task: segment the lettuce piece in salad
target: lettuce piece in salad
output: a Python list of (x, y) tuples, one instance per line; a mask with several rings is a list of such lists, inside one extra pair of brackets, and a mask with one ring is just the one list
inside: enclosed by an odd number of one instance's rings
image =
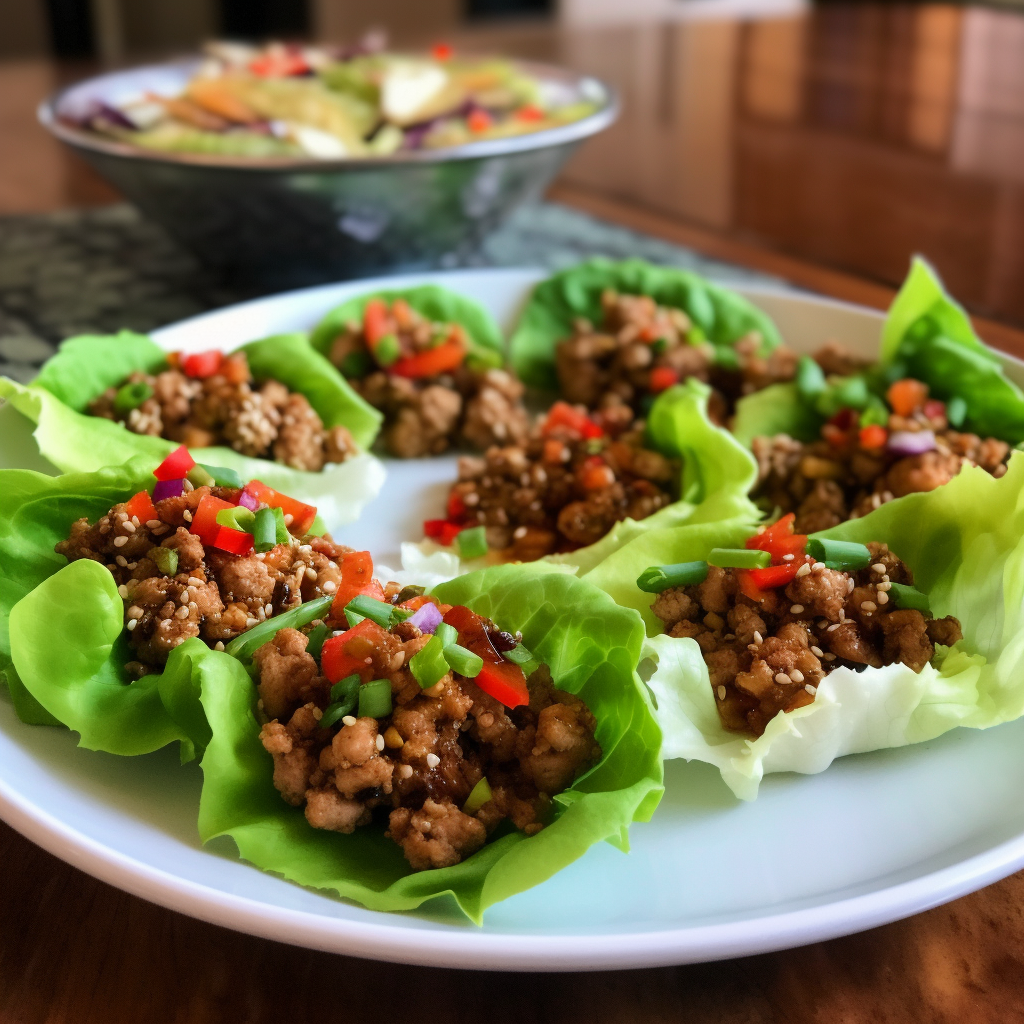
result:
[(597, 325), (602, 319), (600, 299), (606, 288), (624, 293), (648, 295), (660, 304), (684, 310), (705, 339), (726, 348), (754, 330), (761, 334), (764, 352), (781, 344), (779, 332), (771, 319), (740, 295), (690, 272), (674, 268), (653, 265), (637, 258), (618, 262), (597, 257), (563, 271), (536, 286), (510, 343), (512, 364), (518, 376), (529, 386), (555, 392), (558, 388), (555, 361), (556, 344), (572, 335), (574, 321), (582, 317)]
[(603, 759), (554, 800), (557, 818), (536, 836), (501, 831), (478, 852), (452, 868), (413, 872), (379, 821), (346, 835), (311, 828), (301, 809), (287, 805), (273, 785), (273, 762), (260, 743), (254, 688), (246, 678), (219, 668), (204, 679), (201, 698), (213, 733), (202, 760), (204, 778), (199, 823), (202, 840), (231, 835), (245, 861), (301, 884), (331, 891), (377, 911), (413, 910), (432, 898), (447, 897), (477, 924), (488, 906), (545, 880), (602, 839), (627, 850), (629, 823), (649, 819), (662, 796), (661, 738), (646, 693), (635, 672), (644, 636), (639, 616), (616, 605), (598, 589), (554, 567), (535, 564), (496, 567), (439, 585), (434, 592), (446, 603), (465, 604), (510, 630), (522, 630), (524, 642), (539, 660), (549, 665), (556, 686), (579, 695), (595, 715)]
[(499, 353), (504, 361), (505, 347), (500, 328), (488, 312), (476, 302), (451, 290), (434, 285), (425, 285), (411, 288), (367, 293), (348, 300), (326, 314), (310, 334), (310, 344), (325, 357), (329, 357), (334, 340), (349, 322), (362, 323), (365, 307), (372, 299), (380, 299), (390, 304), (396, 299), (403, 299), (412, 309), (433, 322), (449, 324), (457, 323), (465, 329), (472, 346), (468, 358), (472, 361), (474, 348)]
[[(0, 395), (37, 425), (34, 434), (41, 454), (63, 472), (89, 471), (123, 464), (135, 456), (144, 455), (153, 466), (179, 445), (169, 440), (132, 433), (116, 422), (88, 415), (88, 404), (107, 388), (119, 383), (135, 369), (153, 374), (164, 367), (167, 353), (145, 336), (125, 332), (110, 336), (83, 336), (65, 341), (57, 354), (45, 364), (36, 380), (27, 386), (0, 377)], [(373, 443), (382, 416), (358, 396), (330, 363), (312, 349), (302, 335), (292, 333), (256, 341), (241, 347), (256, 379), (273, 378), (305, 396), (327, 426), (346, 425), (361, 448)], [(379, 462), (365, 451), (317, 473), (298, 470), (270, 460), (246, 457), (228, 447), (215, 446), (191, 452), (198, 462), (235, 469), (243, 479), (259, 479), (275, 489), (316, 506), (331, 529), (356, 519), (367, 502), (377, 496), (385, 473)]]
[(71, 524), (83, 515), (94, 521), (118, 502), (153, 483), (150, 461), (138, 458), (124, 467), (53, 477), (25, 470), (0, 470), (0, 667), (19, 718), (31, 724), (62, 724), (79, 733), (82, 747), (119, 754), (146, 753), (177, 741), (184, 761), (204, 745), (210, 733), (198, 701), (199, 688), (216, 654), (197, 639), (187, 641), (171, 653), (164, 671), (133, 681), (123, 666), (134, 658), (124, 633), (124, 607), (111, 573), (98, 563), (84, 559), (68, 563), (53, 547), (69, 535)]
[[(933, 614), (957, 616), (965, 638), (951, 648), (938, 647), (935, 659), (919, 673), (898, 664), (856, 672), (843, 666), (822, 679), (813, 703), (790, 713), (779, 713), (759, 739), (745, 738), (722, 728), (703, 657), (695, 641), (658, 635), (646, 642), (644, 670), (658, 707), (657, 716), (663, 730), (665, 756), (699, 760), (715, 765), (732, 791), (743, 800), (754, 799), (764, 773), (788, 771), (809, 774), (825, 770), (835, 757), (928, 741), (958, 726), (984, 729), (1024, 715), (1024, 454), (1014, 453), (1005, 476), (997, 480), (979, 468), (965, 468), (953, 481), (931, 492), (912, 494), (826, 532), (821, 536), (857, 542), (884, 541), (914, 572), (916, 587), (928, 595)], [(658, 550), (638, 545), (624, 550), (617, 585), (625, 589), (647, 565), (705, 558), (711, 546), (736, 545), (737, 535), (722, 523), (717, 532)]]

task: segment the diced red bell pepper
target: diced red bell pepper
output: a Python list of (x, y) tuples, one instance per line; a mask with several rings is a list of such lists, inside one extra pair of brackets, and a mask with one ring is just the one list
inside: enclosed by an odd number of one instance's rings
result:
[(881, 448), (885, 446), (888, 436), (888, 431), (880, 425), (876, 424), (870, 424), (860, 429), (858, 437), (859, 443), (862, 448), (869, 449)]
[(585, 413), (563, 401), (557, 401), (552, 406), (543, 425), (542, 431), (546, 436), (559, 428), (565, 428), (577, 434), (586, 439), (593, 439), (603, 436), (603, 431), (600, 426), (591, 420)]
[(449, 495), (447, 503), (447, 514), (449, 519), (456, 520), (465, 514), (466, 510), (465, 504), (461, 496), (453, 490)]
[(544, 440), (543, 451), (543, 461), (553, 465), (560, 464), (564, 461), (563, 457), (566, 450), (565, 446), (562, 441), (554, 438), (548, 438)]
[(493, 123), (493, 119), (487, 111), (480, 109), (474, 109), (467, 117), (467, 125), (470, 130), (475, 133), (480, 133), (485, 131), (491, 127)]
[(826, 422), (842, 431), (847, 432), (856, 426), (859, 419), (858, 413), (854, 409), (847, 407), (843, 407)]
[(196, 465), (186, 446), (182, 445), (170, 453), (152, 473), (160, 481), (181, 479), (187, 476), (188, 472)]
[(431, 55), (435, 60), (443, 62), (451, 59), (454, 51), (451, 45), (442, 42), (434, 45), (431, 49)]
[(240, 384), (251, 380), (246, 355), (239, 353), (224, 359), (219, 371), (230, 383)]
[(159, 519), (150, 494), (146, 491), (140, 491), (131, 498), (125, 505), (125, 511), (129, 518), (136, 517), (143, 526), (147, 521)]
[(479, 688), (509, 708), (529, 704), (530, 697), (524, 672), (519, 665), (507, 661), (491, 664), (486, 662), (474, 681)]
[(739, 588), (742, 594), (751, 600), (759, 603), (770, 596), (768, 593), (760, 589), (753, 580), (751, 576), (752, 570), (737, 569), (735, 573)]
[(357, 551), (343, 554), (340, 564), (342, 579), (336, 591), (330, 614), (334, 621), (344, 621), (344, 610), (351, 600), (362, 593), (381, 599), (383, 594), (379, 584), (373, 577), (373, 562), (369, 551)]
[(247, 556), (253, 551), (253, 536), (249, 533), (221, 526), (216, 535), (213, 542), (214, 547), (238, 556)]
[(831, 423), (825, 423), (821, 430), (822, 437), (833, 447), (840, 448), (848, 444), (851, 438), (851, 432), (843, 430)]
[(456, 536), (466, 527), (462, 524), (449, 519), (433, 519), (423, 521), (424, 536), (437, 541), (444, 546), (449, 546), (453, 543)]
[(372, 347), (383, 337), (391, 332), (391, 326), (389, 322), (387, 304), (382, 299), (371, 299), (366, 304), (363, 315), (363, 331), (368, 344)]
[(538, 107), (531, 104), (527, 104), (516, 111), (515, 117), (519, 120), (530, 122), (536, 122), (544, 119), (545, 115), (543, 111)]
[(945, 417), (946, 409), (945, 403), (936, 399), (930, 399), (925, 402), (923, 410), (926, 417), (930, 419), (936, 419), (941, 417)]
[(293, 519), (288, 525), (291, 533), (300, 537), (306, 534), (316, 518), (316, 507), (302, 502), (274, 490), (258, 480), (251, 480), (245, 487), (243, 491), (272, 508), (280, 508), (286, 517), (290, 515)]
[(424, 521), (423, 526), (423, 530), (425, 537), (432, 539), (437, 539), (441, 536), (444, 525), (448, 520), (443, 519), (429, 519)]
[(918, 408), (922, 407), (928, 398), (928, 386), (922, 382), (912, 378), (904, 378), (893, 383), (888, 390), (886, 397), (894, 413), (904, 417), (909, 416)]
[(649, 382), (650, 390), (654, 393), (659, 393), (678, 383), (680, 378), (677, 370), (671, 367), (661, 366), (651, 370)]
[(306, 74), (310, 69), (309, 65), (301, 53), (294, 51), (269, 53), (260, 56), (249, 62), (248, 70), (257, 76), (271, 78), (281, 78)]
[(795, 559), (791, 562), (770, 566), (766, 568), (747, 570), (750, 574), (750, 580), (760, 591), (774, 589), (787, 585), (794, 579), (800, 566), (805, 562), (806, 558)]
[(795, 513), (788, 513), (761, 533), (748, 538), (745, 544), (747, 549), (768, 551), (771, 555), (774, 563), (782, 562), (785, 555), (790, 554), (797, 556), (803, 555), (808, 539), (806, 535), (793, 533)]
[(341, 635), (328, 638), (323, 645), (321, 655), (321, 668), (329, 682), (335, 683), (355, 672), (361, 675), (364, 682), (370, 679), (373, 673), (372, 666), (365, 661), (373, 649), (385, 641), (388, 635), (384, 629), (370, 619), (364, 619)]
[(202, 379), (207, 378), (217, 373), (224, 361), (224, 354), (219, 350), (209, 350), (204, 352), (185, 355), (181, 358), (181, 367), (184, 373), (189, 377)]
[(455, 370), (461, 365), (465, 357), (465, 350), (462, 344), (455, 340), (449, 340), (434, 348), (419, 352), (414, 355), (400, 358), (389, 368), (389, 372), (402, 377), (415, 379), (434, 376)]
[(615, 474), (611, 467), (602, 459), (598, 456), (592, 456), (586, 460), (579, 472), (578, 479), (585, 490), (592, 491), (603, 490), (615, 483)]
[(189, 531), (200, 538), (204, 545), (216, 546), (219, 531), (226, 528), (216, 522), (217, 515), (220, 511), (234, 507), (231, 503), (215, 497), (209, 494), (205, 494), (194, 512)]

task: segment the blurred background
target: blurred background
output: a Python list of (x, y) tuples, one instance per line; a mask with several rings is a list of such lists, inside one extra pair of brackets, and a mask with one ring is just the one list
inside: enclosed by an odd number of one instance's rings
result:
[(350, 40), (370, 29), (384, 29), (395, 46), (415, 46), (443, 41), (467, 50), (501, 52), (549, 61), (600, 76), (620, 90), (624, 105), (618, 124), (585, 145), (558, 178), (548, 197), (595, 216), (835, 294), (871, 301), (873, 285), (893, 286), (903, 279), (911, 252), (922, 251), (936, 263), (950, 289), (975, 312), (1010, 325), (1024, 323), (1024, 7), (885, 3), (802, 3), (797, 0), (4, 0), (0, 40), (0, 215), (115, 203), (117, 194), (36, 126), (33, 107), (56, 86), (102, 69), (190, 51), (208, 38)]

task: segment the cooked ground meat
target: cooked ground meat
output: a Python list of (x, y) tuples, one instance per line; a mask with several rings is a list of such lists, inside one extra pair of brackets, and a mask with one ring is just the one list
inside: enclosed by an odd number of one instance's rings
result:
[(762, 338), (754, 332), (733, 345), (737, 366), (718, 365), (714, 346), (701, 340), (684, 310), (660, 306), (648, 296), (623, 294), (608, 290), (601, 296), (602, 320), (597, 326), (582, 318), (575, 323), (572, 336), (560, 342), (556, 350), (556, 367), (561, 395), (570, 402), (582, 404), (592, 410), (625, 403), (639, 414), (644, 413), (651, 397), (671, 384), (692, 377), (711, 383), (716, 389), (708, 408), (715, 422), (724, 422), (736, 398), (776, 382), (793, 379), (798, 356), (782, 346), (766, 356), (761, 354)]
[[(483, 457), (466, 457), (460, 460), (459, 479), (451, 489), (448, 506), (450, 516), (465, 526), (485, 525), (489, 547), (502, 550), (509, 559), (530, 561), (556, 551), (567, 551), (596, 542), (623, 518), (643, 519), (671, 503), (678, 478), (679, 464), (642, 445), (643, 422), (634, 423), (632, 411), (621, 404), (587, 420), (581, 410), (572, 410), (567, 423), (550, 416), (535, 428), (525, 444), (489, 448)], [(573, 417), (586, 422), (598, 436), (586, 437), (571, 421)]]
[[(326, 427), (305, 396), (272, 379), (256, 385), (243, 352), (225, 358), (216, 372), (201, 378), (188, 376), (179, 366), (181, 360), (172, 352), (169, 368), (154, 375), (134, 371), (122, 384), (108, 389), (89, 405), (90, 414), (117, 421), (133, 432), (181, 442), (192, 448), (226, 445), (247, 456), (272, 459), (297, 469), (317, 472), (329, 463), (341, 463), (357, 452), (354, 442), (345, 426)], [(119, 411), (118, 392), (129, 385), (141, 385), (150, 391), (149, 397), (128, 411)]]
[[(481, 690), (474, 682), (451, 671), (429, 690), (421, 690), (409, 668), (409, 661), (430, 640), (412, 626), (413, 635), (387, 632), (368, 654), (374, 678), (391, 682), (393, 710), (380, 718), (347, 716), (325, 729), (319, 723), (330, 702), (330, 686), (313, 657), (306, 653), (307, 636), (287, 628), (256, 652), (261, 710), (269, 720), (262, 726), (261, 741), (274, 760), (274, 785), (289, 804), (303, 807), (312, 827), (348, 833), (371, 822), (376, 811), (388, 821), (387, 835), (400, 845), (413, 870), (452, 866), (479, 849), (499, 823), (506, 819), (531, 836), (543, 827), (552, 796), (566, 788), (600, 757), (593, 716), (579, 698), (554, 688), (545, 665), (528, 678), (529, 704), (511, 710)], [(475, 786), (486, 777), (491, 798), (477, 808), (462, 809)]]
[(522, 403), (523, 385), (503, 369), (487, 365), (480, 350), (472, 350), (462, 326), (431, 322), (399, 298), (388, 307), (382, 300), (375, 300), (378, 316), (374, 322), (373, 343), (368, 340), (366, 326), (354, 320), (333, 341), (330, 357), (360, 394), (385, 416), (380, 442), (389, 453), (403, 459), (436, 454), (461, 443), (482, 450), (494, 444), (520, 443), (528, 432), (528, 419)]
[[(155, 503), (158, 519), (143, 523), (129, 518), (122, 502), (92, 525), (83, 517), (72, 525), (69, 539), (56, 544), (56, 551), (71, 560), (87, 558), (103, 563), (113, 575), (124, 603), (126, 629), (137, 660), (128, 664), (138, 676), (163, 666), (172, 648), (195, 636), (218, 648), (263, 620), (309, 600), (335, 592), (342, 577), (337, 560), (350, 549), (334, 544), (328, 536), (295, 538), (268, 551), (241, 557), (205, 545), (189, 529), (192, 515), (206, 493), (234, 503), (240, 492), (232, 488), (211, 488), (203, 486)], [(151, 554), (157, 546), (176, 550), (178, 558), (174, 576), (161, 572)]]
[[(842, 413), (823, 427), (822, 438), (807, 445), (784, 434), (753, 439), (752, 448), (759, 465), (759, 480), (755, 494), (767, 507), (796, 512), (796, 532), (809, 533), (825, 530), (850, 518), (858, 518), (887, 502), (914, 492), (931, 491), (953, 479), (964, 465), (980, 466), (997, 477), (1004, 473), (1011, 446), (1000, 440), (957, 431), (949, 427), (943, 402), (923, 401), (909, 416), (889, 414), (887, 427), (872, 433), (857, 429), (855, 416), (847, 409), (849, 425), (843, 423)], [(886, 447), (886, 436), (896, 431), (914, 433), (929, 431), (934, 435), (934, 449), (920, 454), (900, 455)]]
[(890, 583), (913, 584), (912, 572), (885, 544), (869, 543), (872, 565), (851, 574), (828, 569), (821, 563), (806, 566), (784, 589), (768, 591), (760, 603), (741, 593), (735, 570), (710, 567), (706, 581), (696, 586), (668, 589), (660, 593), (651, 607), (671, 636), (693, 638), (702, 650), (723, 724), (729, 729), (760, 736), (773, 716), (811, 703), (822, 678), (841, 664), (855, 668), (902, 663), (919, 672), (933, 657), (935, 643), (950, 645), (963, 638), (959, 621), (951, 616), (936, 620), (914, 609), (890, 608)]

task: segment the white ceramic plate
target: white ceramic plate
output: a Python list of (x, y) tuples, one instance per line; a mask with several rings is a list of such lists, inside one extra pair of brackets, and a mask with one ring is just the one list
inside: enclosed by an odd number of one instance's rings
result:
[[(850, 933), (915, 913), (978, 888), (1024, 866), (1024, 806), (1019, 783), (1024, 771), (1024, 720), (982, 733), (959, 729), (929, 744), (842, 759), (820, 776), (768, 776), (753, 804), (736, 802), (713, 769), (703, 764), (668, 763), (666, 796), (652, 822), (634, 826), (629, 856), (603, 844), (547, 882), (488, 910), (482, 929), (441, 916), (378, 914), (292, 885), (236, 860), (230, 841), (201, 848), (195, 826), (201, 775), (197, 765), (179, 767), (173, 750), (130, 760), (77, 749), (71, 733), (19, 724), (6, 700), (0, 702), (0, 816), (40, 846), (103, 880), (167, 907), (231, 928), (296, 944), (368, 957), (437, 966), (533, 970), (577, 970), (656, 966), (751, 954)], [(348, 296), (378, 287), (437, 281), (479, 299), (508, 327), (538, 272), (472, 271), (370, 281), (300, 291), (208, 314), (157, 332), (156, 340), (170, 348), (229, 347), (269, 333), (304, 328)], [(421, 519), (440, 512), (454, 460), (388, 464), (389, 479), (379, 498), (342, 537), (394, 565), (400, 539), (418, 539)], [(833, 337), (869, 355), (875, 351), (880, 318), (875, 312), (776, 290), (744, 291), (774, 316), (791, 346), (805, 351)], [(24, 424), (9, 409), (0, 412), (0, 465), (37, 465)], [(1015, 379), (1024, 380), (1021, 363), (1007, 364)]]

